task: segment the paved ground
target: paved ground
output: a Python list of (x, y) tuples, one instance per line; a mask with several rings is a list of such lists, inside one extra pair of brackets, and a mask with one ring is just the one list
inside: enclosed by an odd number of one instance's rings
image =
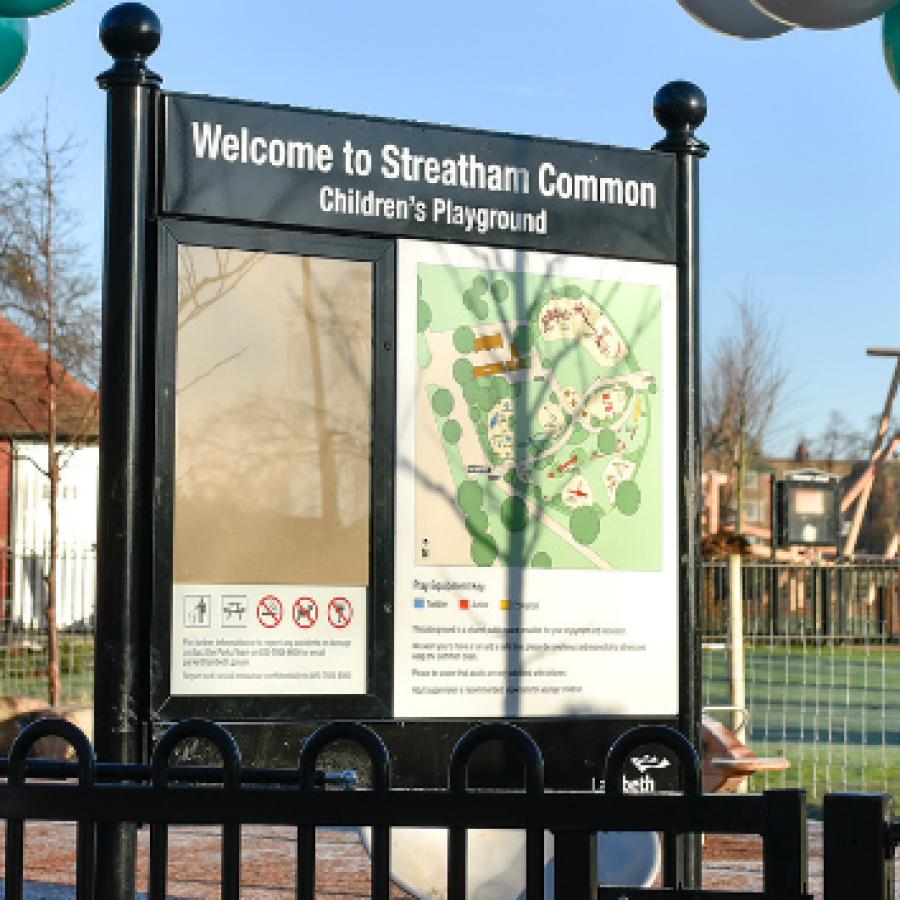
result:
[[(295, 862), (294, 833), (288, 828), (246, 827), (242, 833), (242, 900), (277, 900), (292, 897)], [(73, 896), (71, 886), (74, 868), (74, 825), (52, 823), (29, 823), (26, 827), (26, 872), (29, 882), (25, 900), (67, 900)], [(179, 900), (219, 900), (218, 829), (180, 828), (171, 830), (168, 895)], [(317, 896), (323, 900), (353, 900), (370, 897), (369, 862), (355, 831), (321, 830), (318, 837)], [(761, 890), (761, 843), (756, 837), (708, 836), (704, 848), (704, 887), (725, 890)], [(822, 823), (810, 823), (810, 891), (818, 898), (822, 898)], [(142, 832), (139, 841), (139, 889), (146, 891), (147, 831)], [(394, 898), (410, 897), (396, 887)], [(900, 888), (895, 897), (900, 900)]]

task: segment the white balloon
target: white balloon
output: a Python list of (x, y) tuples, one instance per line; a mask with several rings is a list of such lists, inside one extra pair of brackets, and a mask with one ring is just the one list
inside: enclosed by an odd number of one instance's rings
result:
[(750, 0), (759, 10), (787, 24), (814, 29), (837, 29), (856, 25), (879, 16), (895, 4), (898, 0)]
[(761, 39), (777, 36), (790, 30), (792, 26), (776, 20), (754, 7), (749, 0), (678, 0), (679, 4), (694, 18), (702, 24), (720, 33), (746, 39)]

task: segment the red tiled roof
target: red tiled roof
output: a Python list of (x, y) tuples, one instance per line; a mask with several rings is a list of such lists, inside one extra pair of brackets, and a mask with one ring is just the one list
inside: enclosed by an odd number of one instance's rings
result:
[[(33, 438), (45, 435), (47, 428), (47, 405), (46, 356), (43, 350), (17, 326), (0, 314), (0, 437)], [(58, 364), (54, 367), (58, 377), (57, 388), (58, 434), (61, 438), (96, 437), (99, 430), (98, 408), (99, 402), (98, 394), (83, 384)]]

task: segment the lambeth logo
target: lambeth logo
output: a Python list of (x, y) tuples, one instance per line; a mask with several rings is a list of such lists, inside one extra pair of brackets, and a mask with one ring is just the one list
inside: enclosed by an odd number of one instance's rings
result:
[(637, 757), (631, 757), (630, 762), (640, 774), (638, 778), (632, 779), (622, 776), (623, 782), (622, 787), (624, 793), (654, 793), (657, 789), (656, 781), (648, 772), (654, 770), (659, 771), (667, 768), (672, 764), (668, 758), (647, 754)]

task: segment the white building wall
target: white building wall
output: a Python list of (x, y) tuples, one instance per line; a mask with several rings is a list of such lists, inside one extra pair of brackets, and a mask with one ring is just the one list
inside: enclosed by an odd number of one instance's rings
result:
[[(93, 626), (96, 590), (97, 497), (99, 452), (97, 447), (66, 449), (61, 457), (58, 509), (57, 623), (62, 628)], [(38, 628), (46, 624), (46, 578), (50, 538), (49, 499), (49, 480), (44, 473), (48, 464), (47, 444), (19, 442), (14, 445), (11, 528), (12, 566), (12, 588), (10, 616), (13, 625)]]

